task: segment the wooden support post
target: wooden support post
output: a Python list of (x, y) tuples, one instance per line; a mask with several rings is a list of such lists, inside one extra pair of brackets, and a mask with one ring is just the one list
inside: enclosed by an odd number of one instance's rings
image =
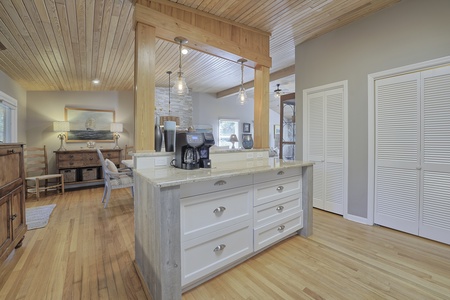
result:
[(134, 85), (134, 94), (135, 110), (134, 114), (135, 118), (135, 147), (136, 151), (143, 150), (154, 150), (154, 132), (155, 92), (155, 63), (156, 41), (155, 28), (138, 22), (135, 29), (135, 62)]
[(254, 149), (264, 149), (269, 148), (269, 85), (270, 77), (269, 68), (264, 66), (257, 66), (255, 69), (254, 92)]

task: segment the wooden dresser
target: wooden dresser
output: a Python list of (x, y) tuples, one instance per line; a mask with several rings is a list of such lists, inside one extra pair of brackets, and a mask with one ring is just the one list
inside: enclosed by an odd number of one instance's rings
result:
[(20, 247), (25, 234), (27, 230), (25, 211), (25, 198), (24, 173), (23, 144), (0, 144), (0, 264), (4, 261), (14, 248)]
[[(90, 186), (103, 184), (103, 175), (99, 158), (96, 149), (84, 149), (80, 150), (54, 151), (56, 155), (56, 167), (58, 173), (63, 173), (64, 175), (65, 188), (72, 188)], [(120, 163), (120, 159), (121, 149), (100, 149), (105, 159), (109, 159), (118, 166)]]

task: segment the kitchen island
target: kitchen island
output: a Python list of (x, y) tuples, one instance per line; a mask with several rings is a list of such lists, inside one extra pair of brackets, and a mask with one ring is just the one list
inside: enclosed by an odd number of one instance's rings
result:
[(297, 161), (284, 162), (275, 158), (256, 159), (215, 163), (211, 169), (186, 170), (167, 167), (135, 169), (135, 250), (136, 268), (144, 285), (153, 299), (181, 299), (181, 293), (242, 262), (271, 245), (293, 235), (299, 234), (306, 237), (312, 234), (312, 163)]

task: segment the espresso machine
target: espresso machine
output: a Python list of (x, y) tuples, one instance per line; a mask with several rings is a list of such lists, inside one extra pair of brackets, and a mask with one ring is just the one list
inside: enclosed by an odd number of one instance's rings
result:
[(215, 144), (214, 137), (212, 133), (208, 132), (209, 133), (203, 133), (204, 137), (204, 143), (199, 149), (199, 153), (200, 157), (199, 158), (200, 168), (211, 168), (211, 160), (209, 157), (209, 148)]
[(174, 167), (190, 170), (197, 169), (200, 167), (200, 158), (199, 149), (204, 143), (204, 137), (203, 133), (191, 132), (180, 132), (176, 134), (175, 160)]

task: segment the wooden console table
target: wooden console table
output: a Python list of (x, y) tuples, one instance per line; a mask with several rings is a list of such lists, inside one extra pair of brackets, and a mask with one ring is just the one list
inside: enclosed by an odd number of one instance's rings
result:
[[(96, 149), (84, 149), (80, 150), (54, 151), (56, 158), (56, 167), (58, 173), (63, 173), (64, 175), (65, 188), (72, 188), (99, 185), (103, 184), (103, 175), (99, 158)], [(105, 159), (109, 159), (118, 166), (120, 163), (120, 159), (121, 149), (100, 149)]]

